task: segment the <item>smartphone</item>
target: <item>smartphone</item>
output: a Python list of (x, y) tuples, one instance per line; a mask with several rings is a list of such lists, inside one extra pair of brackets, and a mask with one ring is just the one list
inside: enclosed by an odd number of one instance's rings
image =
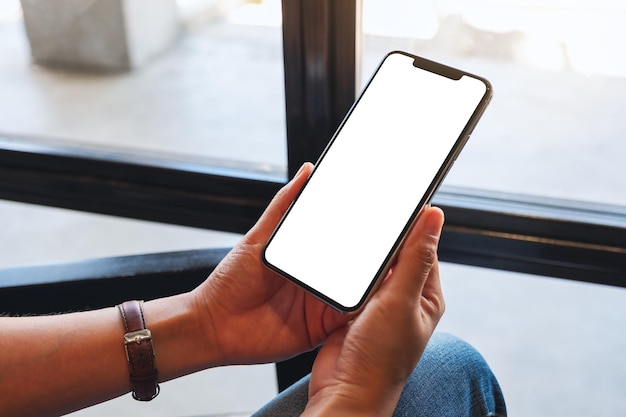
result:
[(423, 208), (429, 201), (457, 157), (491, 98), (492, 88), (488, 80), (457, 69), (400, 51), (395, 51), (386, 55), (341, 124), (316, 164), (311, 175), (266, 244), (262, 256), (266, 266), (284, 276), (334, 308), (344, 313), (355, 312), (360, 309), (388, 272), (405, 236)]

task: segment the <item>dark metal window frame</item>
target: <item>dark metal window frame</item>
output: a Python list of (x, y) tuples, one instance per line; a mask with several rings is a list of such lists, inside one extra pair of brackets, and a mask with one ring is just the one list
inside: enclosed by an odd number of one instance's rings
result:
[[(140, 165), (117, 158), (102, 159), (97, 153), (82, 149), (52, 147), (25, 141), (0, 140), (0, 198), (92, 212), (245, 234), (283, 182), (273, 178), (251, 178), (240, 175), (227, 176), (203, 166)], [(441, 206), (446, 214), (446, 224), (440, 248), (441, 260), (471, 265), (626, 287), (626, 207), (613, 206), (452, 187), (443, 187), (434, 198), (434, 204)]]

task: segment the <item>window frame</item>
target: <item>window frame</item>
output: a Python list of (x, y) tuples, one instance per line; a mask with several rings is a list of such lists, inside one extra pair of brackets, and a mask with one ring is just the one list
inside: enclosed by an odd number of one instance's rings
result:
[[(251, 227), (285, 179), (273, 174), (146, 157), (86, 147), (55, 144), (32, 138), (0, 136), (0, 198), (10, 200), (104, 214), (239, 233), (244, 233)], [(545, 198), (454, 187), (443, 187), (432, 201), (446, 211), (446, 224), (440, 248), (441, 259), (449, 262), (626, 287), (626, 211), (624, 207)], [(362, 0), (289, 0), (282, 3), (288, 159), (288, 173), (290, 178), (304, 161), (315, 161), (355, 98), (359, 74)]]

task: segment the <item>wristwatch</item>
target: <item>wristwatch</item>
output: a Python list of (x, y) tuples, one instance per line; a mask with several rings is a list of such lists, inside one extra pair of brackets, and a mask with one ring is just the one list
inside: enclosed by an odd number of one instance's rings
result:
[(160, 390), (158, 383), (158, 372), (153, 361), (155, 357), (153, 348), (151, 331), (146, 328), (142, 307), (143, 301), (138, 301), (134, 300), (125, 302), (118, 306), (122, 319), (125, 330), (124, 342), (130, 373), (130, 380), (133, 386), (133, 390), (132, 395), (134, 399), (141, 401), (149, 401), (155, 398), (159, 394)]

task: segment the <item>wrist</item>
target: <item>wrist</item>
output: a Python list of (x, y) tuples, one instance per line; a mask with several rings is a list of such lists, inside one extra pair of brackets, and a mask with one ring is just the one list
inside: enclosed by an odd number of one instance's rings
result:
[(326, 416), (331, 416), (333, 415), (345, 417), (356, 416), (363, 417), (372, 416), (370, 417), (391, 416), (393, 409), (389, 413), (385, 413), (377, 407), (371, 406), (370, 402), (363, 399), (360, 402), (353, 399), (345, 398), (340, 395), (334, 395), (321, 398), (310, 398), (304, 411), (301, 417)]
[(363, 390), (352, 390), (329, 387), (326, 391), (321, 391), (310, 397), (305, 410), (302, 416), (322, 416), (331, 415), (372, 417), (391, 416), (396, 406), (400, 394), (385, 392), (359, 392)]
[(165, 381), (197, 371), (218, 365), (220, 361), (217, 349), (211, 341), (215, 340), (209, 334), (200, 317), (201, 312), (195, 305), (193, 297), (188, 293), (146, 302), (144, 306), (144, 314), (147, 328), (151, 331), (155, 355), (155, 365), (159, 372), (160, 381)]

